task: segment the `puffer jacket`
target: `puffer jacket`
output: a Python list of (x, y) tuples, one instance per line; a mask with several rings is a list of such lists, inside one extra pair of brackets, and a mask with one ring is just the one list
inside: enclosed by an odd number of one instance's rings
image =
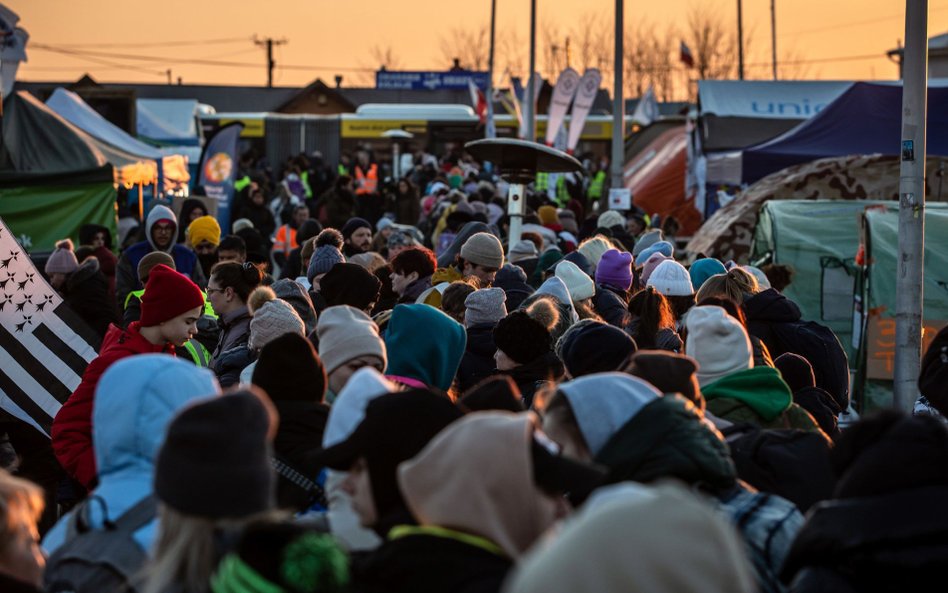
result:
[(609, 324), (622, 329), (626, 328), (629, 324), (631, 320), (631, 315), (628, 309), (629, 298), (628, 293), (619, 290), (605, 284), (597, 284), (596, 289), (596, 293), (593, 299), (593, 305), (597, 313)]
[(124, 358), (138, 354), (159, 353), (175, 354), (174, 346), (170, 344), (152, 344), (140, 334), (140, 322), (134, 322), (125, 330), (112, 324), (106, 334), (99, 354), (88, 366), (84, 372), (80, 384), (63, 405), (52, 422), (51, 441), (55, 455), (67, 473), (87, 488), (92, 488), (96, 480), (96, 469), (92, 438), (92, 417), (94, 396), (100, 377), (112, 364)]
[[(102, 529), (106, 509), (111, 522), (153, 492), (154, 466), (167, 426), (176, 413), (193, 400), (220, 393), (213, 375), (184, 361), (176, 361), (165, 355), (142, 355), (134, 358), (134, 364), (118, 364), (106, 374), (92, 407), (92, 433), (95, 443), (95, 462), (98, 468), (99, 485), (90, 494), (101, 500), (102, 504), (88, 504), (86, 516), (92, 529)], [(72, 513), (64, 515), (43, 540), (42, 545), (46, 553), (53, 554), (64, 542)], [(134, 532), (133, 537), (143, 550), (151, 550), (156, 539), (158, 518)]]

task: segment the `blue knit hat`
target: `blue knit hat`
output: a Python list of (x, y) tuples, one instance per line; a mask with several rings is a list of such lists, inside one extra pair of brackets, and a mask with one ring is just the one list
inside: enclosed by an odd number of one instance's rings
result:
[(719, 260), (714, 258), (704, 258), (696, 261), (689, 267), (689, 273), (694, 290), (697, 291), (711, 276), (728, 273), (725, 267)]
[(646, 262), (649, 257), (655, 253), (660, 253), (668, 258), (672, 258), (674, 253), (674, 247), (669, 241), (659, 241), (644, 249), (635, 257), (636, 261)]
[(340, 250), (331, 245), (323, 245), (316, 249), (311, 258), (306, 276), (311, 284), (316, 276), (328, 273), (331, 268), (338, 263), (342, 263), (346, 261)]

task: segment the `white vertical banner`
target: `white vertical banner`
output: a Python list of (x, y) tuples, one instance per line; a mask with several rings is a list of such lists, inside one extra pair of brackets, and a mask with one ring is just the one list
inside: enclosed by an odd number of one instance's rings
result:
[(579, 87), (580, 77), (576, 69), (568, 68), (561, 72), (554, 88), (548, 114), (545, 140), (547, 145), (552, 145), (563, 123), (568, 109)]
[(566, 149), (570, 152), (574, 151), (580, 139), (585, 123), (598, 92), (602, 79), (601, 73), (597, 68), (586, 69), (581, 79), (572, 108)]
[(654, 93), (653, 86), (650, 84), (645, 93), (641, 98), (631, 118), (632, 121), (643, 126), (648, 126), (660, 117), (658, 103)]

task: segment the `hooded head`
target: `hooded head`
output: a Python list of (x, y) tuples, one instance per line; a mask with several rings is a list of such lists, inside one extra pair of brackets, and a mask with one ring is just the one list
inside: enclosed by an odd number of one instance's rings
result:
[(421, 525), (442, 526), (485, 538), (499, 547), (498, 551), (512, 559), (520, 557), (555, 521), (555, 502), (535, 485), (531, 448), (533, 440), (534, 425), (531, 415), (505, 412), (483, 412), (470, 415), (455, 422), (442, 431), (415, 457), (399, 466), (398, 479), (406, 504)]
[[(146, 238), (149, 243), (154, 249), (170, 253), (175, 244), (178, 222), (172, 210), (166, 206), (158, 204), (152, 209), (147, 216), (145, 226)], [(156, 232), (158, 237), (162, 242), (161, 246), (156, 241)]]
[(669, 483), (652, 487), (638, 484), (607, 487), (598, 492), (547, 546), (537, 547), (520, 564), (508, 580), (506, 589), (520, 593), (572, 593), (576, 591), (595, 591), (599, 593), (748, 593), (758, 590), (752, 568), (746, 557), (744, 541), (730, 524), (703, 501), (680, 485)]
[(364, 367), (354, 373), (345, 387), (341, 390), (331, 408), (323, 435), (322, 444), (323, 448), (328, 448), (344, 441), (351, 435), (363, 420), (366, 408), (371, 401), (380, 396), (397, 391), (398, 387), (393, 383), (389, 381), (376, 370), (370, 367)]
[(93, 403), (92, 421), (95, 456), (101, 484), (112, 481), (113, 474), (147, 473), (149, 486), (156, 458), (168, 425), (177, 412), (196, 399), (220, 394), (220, 389), (213, 373), (186, 361), (163, 354), (143, 354), (122, 359), (109, 367), (98, 382)]
[(466, 347), (466, 333), (464, 327), (443, 312), (427, 305), (415, 304), (403, 305), (394, 308), (385, 333), (384, 340), (389, 357), (387, 375), (405, 377), (444, 391), (448, 390), (456, 374)]

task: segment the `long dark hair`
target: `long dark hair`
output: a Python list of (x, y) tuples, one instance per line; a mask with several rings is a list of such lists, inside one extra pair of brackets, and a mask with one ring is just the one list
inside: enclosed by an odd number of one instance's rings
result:
[(630, 301), (628, 309), (634, 317), (636, 322), (632, 336), (640, 349), (651, 349), (656, 347), (656, 336), (661, 329), (674, 328), (675, 320), (673, 313), (666, 297), (652, 287), (648, 286), (634, 295)]
[(221, 289), (231, 287), (241, 300), (245, 302), (253, 290), (260, 285), (263, 279), (263, 273), (251, 263), (222, 262), (213, 266), (210, 276), (216, 278)]

